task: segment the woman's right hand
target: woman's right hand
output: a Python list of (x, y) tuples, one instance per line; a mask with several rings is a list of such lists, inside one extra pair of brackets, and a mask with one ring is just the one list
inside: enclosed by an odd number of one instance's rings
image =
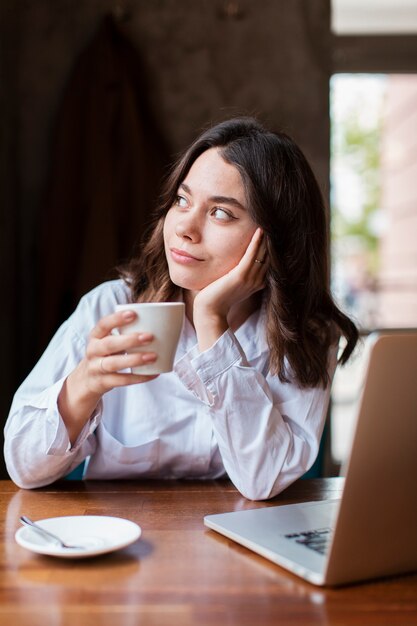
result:
[(104, 393), (116, 387), (124, 386), (146, 382), (155, 379), (158, 375), (141, 375), (128, 372), (123, 370), (143, 364), (154, 362), (158, 356), (153, 352), (127, 353), (128, 350), (149, 344), (153, 339), (153, 334), (147, 333), (112, 334), (112, 331), (128, 324), (134, 320), (136, 313), (132, 311), (120, 311), (101, 318), (91, 332), (85, 355), (78, 365), (69, 375), (65, 381), (58, 398), (58, 408), (67, 429), (71, 443), (73, 444), (84, 426), (90, 418)]
[(128, 352), (133, 349), (148, 345), (153, 339), (153, 334), (147, 333), (111, 334), (114, 330), (130, 323), (135, 319), (136, 313), (132, 311), (120, 311), (101, 318), (91, 332), (89, 341), (86, 350), (86, 356), (81, 363), (85, 374), (85, 382), (91, 392), (102, 395), (113, 388), (146, 382), (154, 379), (158, 375), (138, 375), (123, 370), (154, 362), (157, 358), (156, 352)]

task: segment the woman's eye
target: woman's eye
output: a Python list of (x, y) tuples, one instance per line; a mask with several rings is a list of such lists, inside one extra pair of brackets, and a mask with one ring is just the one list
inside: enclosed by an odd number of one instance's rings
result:
[(184, 209), (187, 205), (187, 201), (185, 197), (178, 195), (177, 194), (175, 204), (180, 207)]
[(213, 209), (212, 214), (217, 220), (222, 221), (230, 221), (236, 219), (232, 214), (224, 209), (220, 208), (217, 208)]

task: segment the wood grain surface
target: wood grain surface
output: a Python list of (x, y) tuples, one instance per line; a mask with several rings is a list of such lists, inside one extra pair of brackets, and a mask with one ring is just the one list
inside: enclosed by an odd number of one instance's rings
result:
[[(42, 626), (92, 625), (206, 626), (332, 625), (401, 626), (417, 625), (417, 575), (403, 576), (335, 589), (317, 588), (224, 537), (204, 527), (203, 516), (211, 513), (338, 497), (343, 489), (343, 478), (300, 480), (279, 496), (268, 502), (251, 502), (242, 497), (228, 481), (201, 482), (191, 481), (60, 482), (48, 487), (31, 491), (18, 489), (11, 481), (0, 481), (0, 500), (2, 529), (0, 591), (0, 624)], [(64, 515), (111, 515), (130, 519), (142, 527), (142, 536), (136, 543), (118, 552), (85, 560), (66, 560), (37, 555), (19, 546), (13, 538), (22, 513), (35, 520)]]

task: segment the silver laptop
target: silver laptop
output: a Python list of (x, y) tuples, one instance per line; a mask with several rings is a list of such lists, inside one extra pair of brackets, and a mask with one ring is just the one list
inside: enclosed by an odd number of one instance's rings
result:
[(393, 333), (373, 333), (368, 339), (368, 355), (366, 373), (358, 407), (355, 430), (347, 468), (342, 498), (338, 500), (306, 502), (292, 505), (271, 506), (222, 514), (207, 515), (204, 519), (205, 525), (265, 557), (316, 585), (338, 585), (417, 570), (417, 331)]

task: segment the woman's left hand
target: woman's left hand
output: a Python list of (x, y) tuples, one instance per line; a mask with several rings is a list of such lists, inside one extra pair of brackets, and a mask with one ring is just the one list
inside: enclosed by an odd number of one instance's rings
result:
[(265, 278), (267, 270), (267, 263), (265, 259), (266, 250), (263, 241), (263, 230), (257, 228), (243, 256), (237, 266), (223, 276), (213, 282), (199, 292), (195, 298), (193, 309), (193, 319), (198, 339), (200, 350), (208, 349), (225, 331), (229, 325), (228, 317), (231, 311), (232, 307), (246, 300), (265, 287)]

